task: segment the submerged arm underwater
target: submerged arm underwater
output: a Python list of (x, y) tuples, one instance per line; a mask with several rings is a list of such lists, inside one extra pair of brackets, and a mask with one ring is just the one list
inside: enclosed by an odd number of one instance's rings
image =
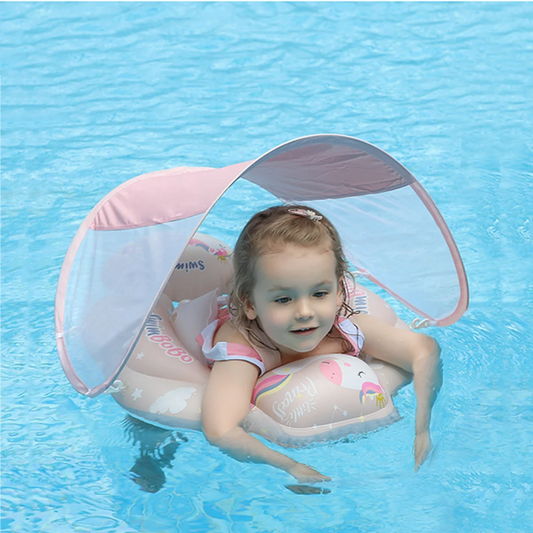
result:
[(415, 422), (415, 436), (414, 449), (416, 470), (423, 464), (431, 450), (430, 427), (431, 409), (434, 404), (442, 383), (442, 372), (440, 356), (440, 346), (432, 337), (407, 330), (395, 328), (369, 315), (359, 314), (353, 320), (363, 330), (365, 337), (363, 351), (373, 357), (397, 366), (413, 374), (414, 387), (417, 399), (417, 404)]
[(421, 350), (418, 357), (414, 362), (412, 367), (414, 386), (417, 399), (417, 404), (415, 422), (415, 440), (414, 444), (415, 464), (415, 471), (423, 464), (431, 450), (430, 427), (431, 410), (436, 400), (437, 396), (442, 384), (442, 363), (440, 357), (440, 347), (436, 341), (430, 337), (424, 336), (434, 342), (428, 342), (428, 348)]
[[(258, 376), (258, 368), (245, 361), (233, 360), (227, 361), (215, 362), (205, 391), (202, 409), (202, 420), (203, 430), (208, 441), (236, 460), (243, 462), (264, 463), (288, 472), (300, 482), (312, 482), (329, 481), (330, 477), (324, 476), (315, 470), (267, 447), (254, 437), (243, 430), (239, 425), (248, 413), (253, 389)], [(224, 398), (224, 402), (220, 402), (220, 398)]]

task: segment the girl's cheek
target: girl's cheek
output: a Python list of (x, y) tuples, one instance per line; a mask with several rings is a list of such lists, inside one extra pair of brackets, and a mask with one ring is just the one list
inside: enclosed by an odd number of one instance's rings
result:
[(289, 318), (288, 317), (288, 313), (284, 312), (280, 309), (270, 315), (270, 320), (273, 324), (278, 325), (282, 325), (286, 323)]

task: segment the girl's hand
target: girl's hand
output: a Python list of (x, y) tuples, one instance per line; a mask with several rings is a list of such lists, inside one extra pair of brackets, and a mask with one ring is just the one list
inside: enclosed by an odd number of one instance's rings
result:
[(308, 466), (301, 463), (297, 463), (286, 471), (298, 480), (299, 483), (314, 483), (319, 482), (330, 481), (331, 478), (323, 475)]
[(423, 431), (416, 434), (415, 439), (414, 445), (415, 463), (415, 471), (417, 471), (421, 465), (425, 462), (432, 448), (432, 445), (430, 437), (429, 431)]

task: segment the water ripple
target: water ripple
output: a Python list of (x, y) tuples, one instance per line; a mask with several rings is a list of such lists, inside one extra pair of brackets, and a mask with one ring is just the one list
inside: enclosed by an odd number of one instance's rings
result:
[[(533, 8), (527, 3), (222, 3), (4, 3), (0, 5), (0, 55), (2, 74), (2, 529), (10, 531), (324, 531), (490, 530), (515, 531), (528, 518), (532, 481), (526, 467), (532, 451), (527, 436), (533, 417), (529, 382), (533, 290), (531, 248), (533, 81), (526, 66), (533, 64)], [(202, 435), (191, 431), (163, 432), (129, 425), (122, 410), (108, 397), (90, 400), (75, 394), (63, 374), (55, 350), (53, 315), (55, 288), (64, 254), (84, 216), (110, 189), (144, 172), (184, 165), (222, 166), (251, 159), (293, 137), (321, 132), (343, 133), (363, 138), (391, 152), (419, 178), (441, 209), (461, 251), (470, 282), (470, 309), (456, 325), (433, 332), (443, 349), (445, 380), (433, 417), (435, 451), (429, 464), (414, 475), (412, 451), (416, 402), (412, 386), (402, 390), (395, 400), (403, 420), (388, 428), (359, 438), (287, 453), (332, 475), (331, 494), (303, 496), (287, 491), (288, 476), (265, 466), (236, 463), (208, 445)], [(205, 229), (232, 244), (248, 216), (274, 201), (250, 184), (238, 184), (206, 220)]]

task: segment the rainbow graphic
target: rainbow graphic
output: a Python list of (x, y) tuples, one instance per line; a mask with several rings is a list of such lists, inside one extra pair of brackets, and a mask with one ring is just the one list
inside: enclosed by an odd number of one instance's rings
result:
[(203, 249), (212, 255), (216, 256), (220, 260), (225, 261), (229, 255), (228, 251), (221, 247), (216, 248), (212, 248), (202, 241), (198, 239), (192, 239), (189, 241), (189, 245), (199, 247)]
[(387, 404), (384, 397), (382, 388), (378, 385), (374, 383), (370, 382), (363, 382), (360, 394), (360, 401), (364, 404), (367, 399), (371, 398), (375, 398), (377, 407), (382, 408)]
[(255, 388), (253, 392), (252, 399), (252, 403), (256, 406), (260, 397), (266, 396), (274, 393), (283, 388), (292, 378), (293, 374), (287, 375), (274, 375), (267, 378), (262, 381)]

